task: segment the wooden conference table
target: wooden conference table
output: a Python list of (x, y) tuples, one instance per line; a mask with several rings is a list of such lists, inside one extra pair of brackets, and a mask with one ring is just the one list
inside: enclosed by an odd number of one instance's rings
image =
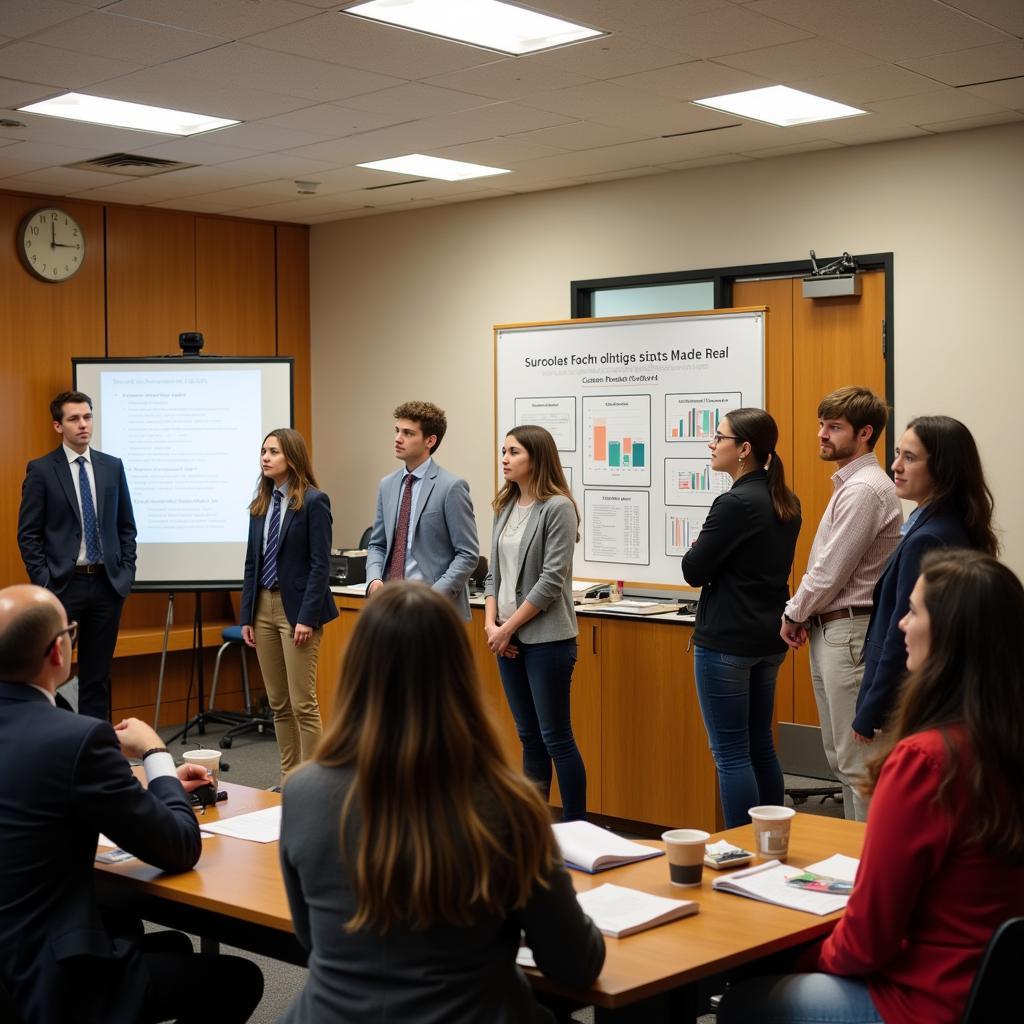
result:
[[(698, 915), (621, 939), (607, 938), (607, 958), (601, 975), (588, 992), (564, 992), (534, 971), (527, 971), (536, 987), (595, 1005), (597, 1021), (661, 1020), (690, 1021), (706, 1008), (695, 1006), (695, 983), (717, 973), (822, 936), (830, 930), (839, 913), (821, 917), (711, 890), (716, 872), (705, 870), (702, 887), (683, 890), (669, 885), (666, 858), (657, 858), (594, 875), (571, 872), (578, 891), (609, 882), (671, 897), (695, 898), (702, 905)], [(97, 866), (97, 888), (102, 898), (153, 922), (302, 966), (307, 956), (293, 935), (291, 919), (278, 862), (278, 846), (218, 836), (204, 839), (202, 857), (195, 871), (172, 876), (137, 861)], [(865, 830), (863, 824), (798, 812), (792, 828), (789, 863), (802, 867), (836, 853), (859, 856)], [(275, 794), (222, 782), (230, 798), (200, 817), (200, 824), (272, 806), (281, 799)], [(750, 825), (717, 835), (751, 850), (753, 841)]]

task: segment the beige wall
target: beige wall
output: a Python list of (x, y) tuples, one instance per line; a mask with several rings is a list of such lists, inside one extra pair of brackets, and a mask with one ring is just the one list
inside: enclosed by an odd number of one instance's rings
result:
[(1024, 482), (1011, 415), (1024, 401), (1024, 336), (1020, 253), (1024, 239), (1024, 127), (1013, 125), (679, 172), (315, 226), (311, 234), (311, 299), (314, 437), (321, 483), (333, 497), (337, 543), (353, 543), (373, 517), (377, 480), (397, 466), (390, 451), (391, 410), (401, 399), (427, 398), (447, 408), (450, 429), (437, 460), (470, 480), (483, 541), (488, 542), (494, 477), (492, 324), (567, 318), (570, 280), (801, 259), (811, 247), (820, 253), (895, 252), (896, 418), (900, 424), (915, 414), (940, 412), (960, 417), (971, 427), (981, 447), (1010, 564), (1024, 574)]

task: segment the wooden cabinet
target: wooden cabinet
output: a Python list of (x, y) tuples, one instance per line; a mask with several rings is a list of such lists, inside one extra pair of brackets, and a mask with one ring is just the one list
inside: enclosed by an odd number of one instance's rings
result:
[[(693, 630), (680, 624), (584, 615), (579, 616), (578, 658), (573, 678), (571, 704), (574, 733), (587, 768), (589, 813), (666, 827), (692, 827), (715, 831), (722, 827), (717, 794), (717, 780), (695, 691), (692, 653), (686, 650)], [(483, 610), (475, 607), (466, 630), (486, 703), (491, 708), (502, 747), (514, 764), (521, 765), (521, 748), (494, 658), (484, 642)], [(318, 683), (322, 713), (328, 718), (342, 656), (363, 598), (336, 597), (342, 618), (328, 625), (321, 648)], [(561, 806), (556, 783), (552, 790), (551, 804)]]

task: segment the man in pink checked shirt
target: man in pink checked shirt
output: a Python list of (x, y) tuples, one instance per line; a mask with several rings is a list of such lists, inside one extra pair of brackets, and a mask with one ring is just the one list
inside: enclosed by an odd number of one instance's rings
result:
[(832, 477), (834, 491), (820, 522), (800, 586), (785, 607), (780, 634), (793, 650), (810, 640), (811, 673), (826, 759), (842, 786), (846, 819), (866, 820), (867, 803), (855, 789), (864, 774), (864, 762), (868, 748), (851, 729), (864, 670), (863, 647), (872, 606), (872, 590), (900, 539), (902, 514), (893, 483), (877, 461), (873, 448), (888, 420), (888, 411), (883, 401), (868, 388), (847, 385), (824, 397), (818, 406), (819, 457), (838, 466)]

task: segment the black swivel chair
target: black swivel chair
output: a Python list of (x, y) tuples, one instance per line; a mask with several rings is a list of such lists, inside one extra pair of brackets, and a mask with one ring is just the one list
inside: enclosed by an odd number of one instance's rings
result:
[(1010, 1020), (1020, 1010), (1020, 977), (1024, 962), (1024, 916), (1007, 920), (997, 929), (988, 943), (970, 993), (961, 1024), (990, 1024), (988, 1022)]
[(356, 550), (364, 550), (368, 547), (369, 540), (372, 534), (372, 526), (366, 528), (362, 534)]

